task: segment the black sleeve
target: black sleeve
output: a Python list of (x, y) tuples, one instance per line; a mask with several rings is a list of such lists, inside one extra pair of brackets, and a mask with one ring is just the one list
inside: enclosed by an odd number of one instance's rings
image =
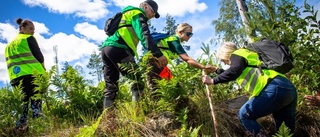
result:
[(143, 34), (145, 38), (145, 45), (150, 52), (151, 50), (151, 52), (155, 57), (159, 57), (163, 55), (159, 48), (158, 48), (156, 44), (152, 38), (150, 34), (150, 32), (149, 27), (147, 21), (149, 20), (142, 14), (140, 14), (139, 19), (141, 23)]
[(34, 57), (41, 63), (45, 62), (44, 61), (44, 57), (41, 51), (40, 50), (40, 49), (36, 40), (33, 36), (31, 36), (27, 38), (28, 44), (31, 51)]
[(219, 68), (214, 72), (219, 75), (220, 74), (224, 72), (225, 70)]
[(246, 68), (247, 64), (247, 63), (246, 59), (240, 56), (233, 54), (232, 54), (230, 58), (231, 64), (230, 63), (230, 68), (224, 71), (218, 70), (222, 73), (217, 76), (213, 78), (214, 82), (214, 84), (223, 83), (231, 81), (236, 79), (241, 75), (243, 70)]

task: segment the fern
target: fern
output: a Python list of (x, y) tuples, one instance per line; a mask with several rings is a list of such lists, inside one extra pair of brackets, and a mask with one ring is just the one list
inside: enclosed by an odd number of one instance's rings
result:
[(275, 137), (291, 137), (294, 135), (290, 133), (291, 130), (286, 126), (284, 122), (283, 122), (280, 127), (278, 132), (276, 133), (277, 134), (272, 136)]

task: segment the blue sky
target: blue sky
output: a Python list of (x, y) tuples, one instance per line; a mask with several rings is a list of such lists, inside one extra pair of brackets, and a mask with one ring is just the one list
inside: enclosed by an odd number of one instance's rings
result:
[[(18, 26), (15, 22), (15, 18), (29, 19), (33, 21), (36, 27), (35, 36), (44, 55), (46, 68), (51, 68), (54, 64), (54, 57), (53, 46), (57, 45), (58, 51), (59, 67), (67, 60), (71, 65), (79, 65), (86, 69), (89, 57), (94, 51), (99, 51), (97, 46), (105, 40), (106, 36), (103, 30), (105, 20), (113, 15), (127, 5), (137, 6), (144, 0), (5, 0), (0, 6), (0, 36), (0, 88), (10, 81), (9, 80), (6, 67), (4, 55), (5, 46), (18, 34)], [(152, 25), (156, 27), (157, 31), (161, 31), (165, 25), (165, 18), (166, 14), (172, 15), (178, 24), (184, 22), (190, 23), (193, 27), (194, 36), (186, 44), (191, 46), (191, 50), (186, 52), (192, 57), (197, 58), (202, 52), (201, 48), (202, 42), (207, 43), (214, 35), (214, 28), (211, 24), (212, 20), (217, 19), (219, 13), (218, 0), (155, 0), (159, 6), (159, 12), (161, 16), (159, 19), (152, 19)], [(308, 2), (318, 8), (320, 4), (319, 0), (308, 0)], [(296, 5), (302, 5), (303, 0), (298, 0)], [(94, 79), (88, 73), (85, 78)]]

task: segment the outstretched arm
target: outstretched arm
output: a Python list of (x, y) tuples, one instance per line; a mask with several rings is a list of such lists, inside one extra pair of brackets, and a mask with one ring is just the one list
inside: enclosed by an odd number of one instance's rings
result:
[(212, 66), (209, 65), (205, 66), (199, 63), (190, 57), (189, 57), (187, 53), (182, 53), (184, 54), (179, 54), (179, 56), (183, 61), (187, 62), (190, 66), (201, 69), (205, 69), (203, 70), (207, 73), (206, 74), (215, 72), (216, 71), (216, 67)]
[(314, 96), (310, 95), (305, 95), (304, 98), (307, 102), (308, 105), (313, 106), (320, 106), (320, 92), (315, 92), (315, 95)]
[(189, 57), (187, 53), (183, 53), (185, 54), (179, 54), (179, 56), (182, 60), (186, 62), (193, 67), (201, 69), (204, 69), (206, 67), (201, 64), (197, 62), (193, 59)]

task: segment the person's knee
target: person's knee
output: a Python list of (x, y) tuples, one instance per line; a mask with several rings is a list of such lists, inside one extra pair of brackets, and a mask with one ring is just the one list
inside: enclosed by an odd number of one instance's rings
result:
[(248, 119), (249, 117), (249, 115), (245, 109), (241, 108), (238, 113), (238, 117), (240, 121), (243, 121)]
[(116, 98), (117, 92), (118, 91), (113, 91), (105, 90), (104, 94), (104, 98), (108, 99), (113, 100)]

